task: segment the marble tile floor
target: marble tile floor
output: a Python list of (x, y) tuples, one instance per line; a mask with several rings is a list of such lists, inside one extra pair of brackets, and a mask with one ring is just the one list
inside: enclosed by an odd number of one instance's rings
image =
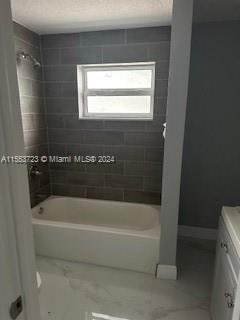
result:
[(42, 278), (42, 285), (40, 293), (40, 303), (42, 320), (161, 320), (210, 320), (209, 311), (209, 302), (213, 270), (214, 254), (214, 245), (206, 241), (198, 241), (181, 237), (178, 244), (178, 265), (179, 277), (177, 281), (162, 280), (156, 279), (151, 275), (135, 272), (102, 267), (91, 265), (75, 263), (43, 257), (37, 257), (37, 266)]

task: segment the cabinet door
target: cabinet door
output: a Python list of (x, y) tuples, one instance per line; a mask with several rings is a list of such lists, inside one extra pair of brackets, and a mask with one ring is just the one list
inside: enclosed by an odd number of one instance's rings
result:
[(236, 281), (231, 264), (225, 252), (218, 246), (216, 259), (214, 280), (212, 296), (211, 308), (212, 320), (231, 320), (233, 311), (234, 303), (234, 296), (236, 285)]

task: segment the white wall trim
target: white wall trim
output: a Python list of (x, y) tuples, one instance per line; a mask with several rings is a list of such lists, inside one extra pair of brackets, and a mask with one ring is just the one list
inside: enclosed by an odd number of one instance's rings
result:
[(157, 267), (156, 274), (156, 278), (162, 279), (173, 280), (177, 280), (177, 267), (174, 265), (164, 265), (158, 264)]
[(189, 226), (181, 225), (179, 225), (178, 228), (178, 235), (180, 236), (196, 238), (201, 239), (212, 240), (216, 240), (217, 238), (218, 230), (216, 229), (205, 228)]
[[(10, 163), (11, 164), (1, 164), (1, 171), (7, 172), (7, 180), (9, 187), (4, 190), (9, 197), (11, 205), (9, 210), (12, 215), (12, 222), (16, 239), (11, 238), (17, 249), (17, 262), (12, 266), (18, 269), (23, 300), (24, 313), (18, 319), (36, 320), (40, 320), (40, 314), (39, 297), (37, 288), (35, 254), (33, 238), (33, 234), (27, 170), (27, 164), (21, 164), (19, 165)], [(24, 155), (24, 143), (21, 114), (18, 84), (17, 79), (16, 58), (10, 0), (0, 1), (0, 77), (0, 116), (1, 138), (0, 144), (4, 145), (3, 151), (0, 145), (0, 152), (10, 156), (19, 155)], [(10, 303), (14, 299), (9, 300), (4, 306), (8, 308)], [(4, 317), (6, 320), (10, 318), (8, 309), (8, 317)], [(5, 182), (0, 181), (3, 188)], [(5, 209), (4, 214), (9, 214)], [(4, 192), (1, 192), (2, 196), (4, 196)], [(13, 268), (10, 264), (8, 268)], [(11, 252), (11, 249), (7, 251)]]
[(161, 216), (160, 264), (164, 265), (170, 265), (172, 266), (176, 264), (176, 257), (178, 225), (179, 204), (183, 146), (184, 139), (185, 119), (187, 102), (191, 44), (192, 21), (193, 9), (193, 0), (173, 0), (173, 11), (171, 35), (170, 66), (167, 106), (166, 129), (166, 137), (164, 147), (164, 153), (162, 183)]
[[(239, 284), (236, 290), (235, 301), (236, 302), (235, 305), (234, 309), (233, 314), (232, 320), (239, 320), (240, 318), (240, 302), (239, 304), (240, 298), (240, 286)], [(240, 283), (240, 276), (239, 274), (238, 283)]]

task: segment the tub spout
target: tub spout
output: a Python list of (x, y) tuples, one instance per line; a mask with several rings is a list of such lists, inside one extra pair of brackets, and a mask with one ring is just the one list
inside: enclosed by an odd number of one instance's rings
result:
[(36, 165), (32, 165), (29, 170), (29, 173), (30, 177), (34, 177), (42, 175), (42, 172), (38, 169)]

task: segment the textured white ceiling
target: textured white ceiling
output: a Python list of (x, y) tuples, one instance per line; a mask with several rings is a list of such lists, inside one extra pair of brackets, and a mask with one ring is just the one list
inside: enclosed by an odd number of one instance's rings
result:
[[(58, 33), (98, 30), (148, 26), (170, 25), (172, 17), (172, 4), (173, 0), (11, 0), (12, 5), (13, 19), (39, 34)], [(195, 0), (194, 21), (199, 22), (234, 20), (240, 20), (240, 0)]]
[(165, 25), (171, 25), (172, 9), (172, 4), (173, 0), (11, 0), (12, 6), (13, 19), (17, 22), (40, 34), (85, 31), (122, 28), (148, 26)]

